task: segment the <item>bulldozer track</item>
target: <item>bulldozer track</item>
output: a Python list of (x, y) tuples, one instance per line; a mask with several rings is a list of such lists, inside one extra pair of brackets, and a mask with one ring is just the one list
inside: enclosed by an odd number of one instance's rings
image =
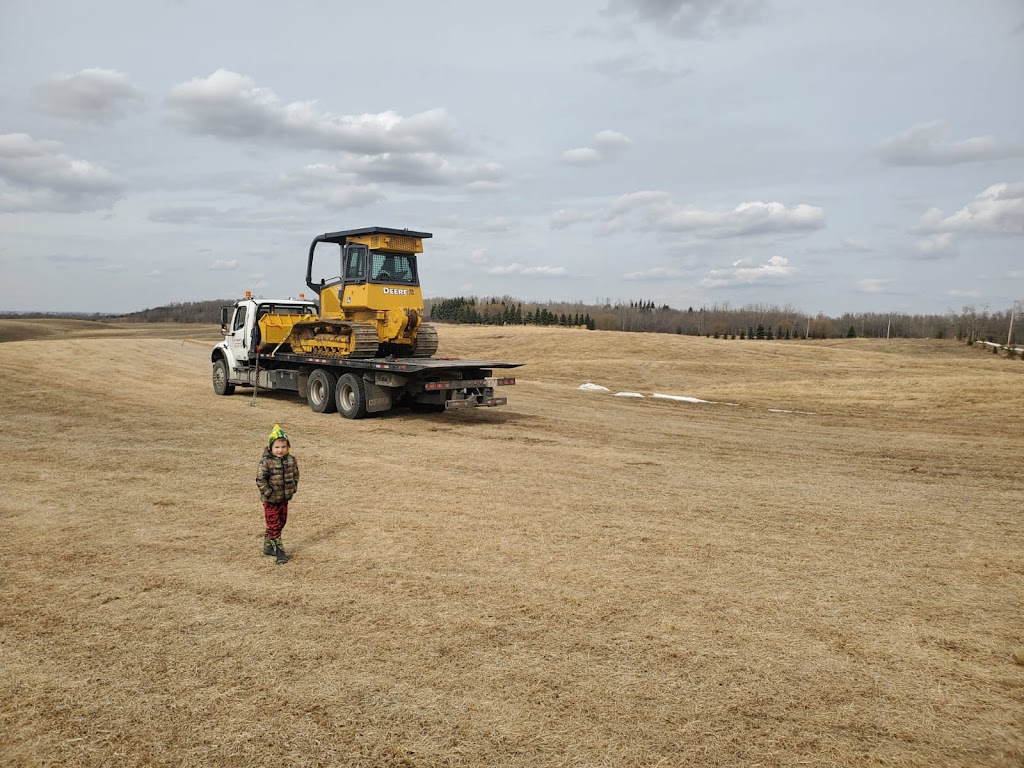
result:
[(433, 324), (421, 323), (417, 332), (416, 345), (412, 355), (415, 358), (426, 358), (433, 357), (437, 350), (439, 345), (438, 334)]
[[(296, 339), (292, 345), (298, 351), (323, 357), (366, 359), (376, 357), (378, 352), (378, 337), (376, 328), (369, 324), (327, 321), (318, 321), (307, 325), (296, 325), (293, 329)], [(348, 353), (343, 352), (342, 348), (351, 347)]]

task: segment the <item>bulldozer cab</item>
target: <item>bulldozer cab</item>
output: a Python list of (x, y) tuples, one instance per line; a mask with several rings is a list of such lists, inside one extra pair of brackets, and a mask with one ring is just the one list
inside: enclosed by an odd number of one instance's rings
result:
[[(422, 240), (431, 237), (431, 233), (378, 227), (369, 227), (329, 233), (316, 237), (310, 246), (306, 279), (307, 285), (318, 293), (329, 287), (375, 284), (419, 285), (416, 255), (422, 252)], [(314, 260), (321, 270), (327, 265), (339, 263), (328, 256), (332, 247), (340, 248), (340, 268), (336, 273), (331, 266), (327, 266), (329, 276), (314, 277)]]

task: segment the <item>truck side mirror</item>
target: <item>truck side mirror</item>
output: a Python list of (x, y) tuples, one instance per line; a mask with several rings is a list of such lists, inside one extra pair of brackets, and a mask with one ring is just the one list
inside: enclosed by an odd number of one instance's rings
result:
[(230, 312), (234, 308), (230, 306), (222, 306), (220, 309), (220, 329), (222, 335), (227, 335), (230, 316)]

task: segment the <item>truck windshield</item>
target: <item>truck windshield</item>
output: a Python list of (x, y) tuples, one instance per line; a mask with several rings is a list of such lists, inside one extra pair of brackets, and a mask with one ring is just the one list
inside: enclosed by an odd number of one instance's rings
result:
[(373, 282), (408, 284), (415, 285), (417, 282), (415, 257), (408, 254), (381, 252), (372, 252), (371, 257), (371, 278)]

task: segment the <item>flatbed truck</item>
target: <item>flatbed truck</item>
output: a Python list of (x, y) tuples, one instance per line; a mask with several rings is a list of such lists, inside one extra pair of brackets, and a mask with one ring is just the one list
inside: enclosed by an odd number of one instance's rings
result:
[[(246, 297), (221, 308), (221, 331), (225, 336), (211, 352), (213, 391), (219, 395), (232, 395), (238, 386), (271, 391), (291, 391), (306, 399), (311, 410), (320, 413), (338, 412), (347, 419), (358, 419), (404, 407), (419, 412), (439, 412), (453, 409), (504, 406), (508, 398), (494, 395), (496, 387), (516, 384), (514, 376), (494, 376), (494, 371), (519, 367), (521, 363), (499, 361), (410, 357), (347, 358), (296, 353), (281, 340), (298, 317), (316, 316), (320, 310), (316, 303), (301, 296), (297, 298), (277, 299)], [(283, 329), (275, 336), (274, 328)]]

